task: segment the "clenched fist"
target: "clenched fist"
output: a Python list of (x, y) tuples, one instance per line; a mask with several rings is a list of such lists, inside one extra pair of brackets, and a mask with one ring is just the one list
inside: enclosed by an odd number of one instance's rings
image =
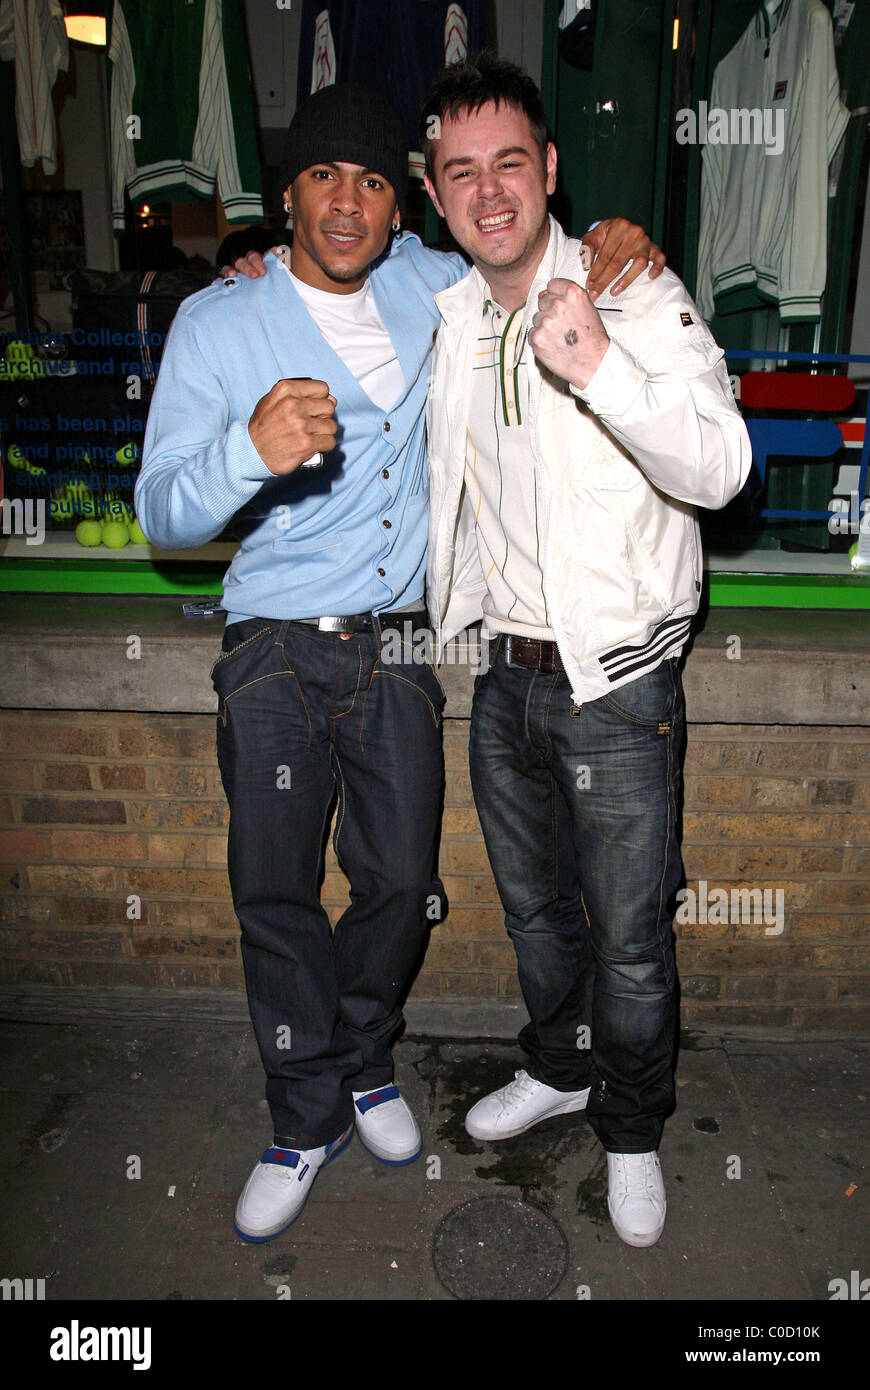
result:
[(539, 295), (539, 308), (533, 319), (528, 340), (537, 358), (552, 371), (579, 389), (585, 389), (607, 351), (610, 341), (600, 316), (586, 291), (574, 282), (566, 279), (553, 279)]
[(289, 474), (317, 453), (326, 453), (334, 447), (337, 423), (333, 416), (336, 402), (325, 382), (315, 379), (281, 379), (258, 403), (248, 424), (248, 433), (258, 453), (271, 472), (277, 475)]

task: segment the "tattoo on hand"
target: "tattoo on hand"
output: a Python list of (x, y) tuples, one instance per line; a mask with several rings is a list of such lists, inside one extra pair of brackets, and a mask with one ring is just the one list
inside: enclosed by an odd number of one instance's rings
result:
[(578, 340), (578, 334), (575, 328), (571, 327), (564, 335), (565, 342), (569, 346), (575, 346)]

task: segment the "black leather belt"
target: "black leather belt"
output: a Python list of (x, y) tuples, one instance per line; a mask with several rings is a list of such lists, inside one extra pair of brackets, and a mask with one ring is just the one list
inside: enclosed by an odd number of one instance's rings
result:
[(564, 672), (564, 666), (555, 641), (534, 639), (508, 634), (500, 634), (494, 643), (494, 656), (503, 651), (507, 665), (514, 665), (548, 674)]
[[(354, 615), (328, 616), (295, 620), (315, 627), (321, 631), (346, 635), (361, 631), (374, 631), (374, 614), (368, 612)], [(377, 618), (381, 631), (397, 629), (402, 632), (404, 623), (411, 623), (412, 633), (428, 627), (428, 616), (425, 609), (412, 611), (401, 611), (393, 613), (379, 613)]]

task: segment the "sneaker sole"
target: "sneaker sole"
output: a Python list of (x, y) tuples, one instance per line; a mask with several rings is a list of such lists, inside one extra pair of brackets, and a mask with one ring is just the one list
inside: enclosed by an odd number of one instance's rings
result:
[(470, 1136), (476, 1139), (494, 1142), (518, 1136), (545, 1120), (559, 1115), (578, 1112), (586, 1109), (591, 1087), (581, 1094), (578, 1100), (554, 1107), (525, 1124), (508, 1130), (502, 1129), (496, 1132), (477, 1130), (469, 1125), (467, 1116), (464, 1123), (466, 1131)]
[(664, 1222), (656, 1232), (645, 1235), (626, 1234), (619, 1230), (611, 1215), (611, 1223), (616, 1234), (623, 1242), (634, 1248), (649, 1248), (658, 1242), (664, 1230)]
[[(263, 1235), (256, 1235), (250, 1234), (239, 1228), (234, 1218), (232, 1224), (235, 1234), (248, 1243), (266, 1243), (285, 1233), (303, 1213), (312, 1188), (309, 1188), (309, 1192), (294, 1216), (279, 1229), (269, 1234)], [(354, 1128), (352, 1125), (350, 1131), (344, 1141), (331, 1153), (318, 1170), (317, 1175), (347, 1148), (353, 1137)]]
[(365, 1142), (359, 1129), (356, 1130), (362, 1146), (372, 1157), (389, 1166), (405, 1166), (417, 1160), (422, 1155), (422, 1140), (416, 1151), (407, 1157), (387, 1157)]

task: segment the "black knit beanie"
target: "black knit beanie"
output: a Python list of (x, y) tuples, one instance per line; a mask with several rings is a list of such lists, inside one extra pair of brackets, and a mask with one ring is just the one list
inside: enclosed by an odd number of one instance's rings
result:
[(398, 115), (378, 93), (356, 84), (335, 84), (323, 88), (309, 96), (295, 113), (288, 130), (282, 159), (281, 188), (283, 192), (301, 171), (317, 163), (346, 162), (360, 165), (382, 175), (393, 186), (400, 211), (404, 214), (407, 191), (408, 143), (404, 126)]

